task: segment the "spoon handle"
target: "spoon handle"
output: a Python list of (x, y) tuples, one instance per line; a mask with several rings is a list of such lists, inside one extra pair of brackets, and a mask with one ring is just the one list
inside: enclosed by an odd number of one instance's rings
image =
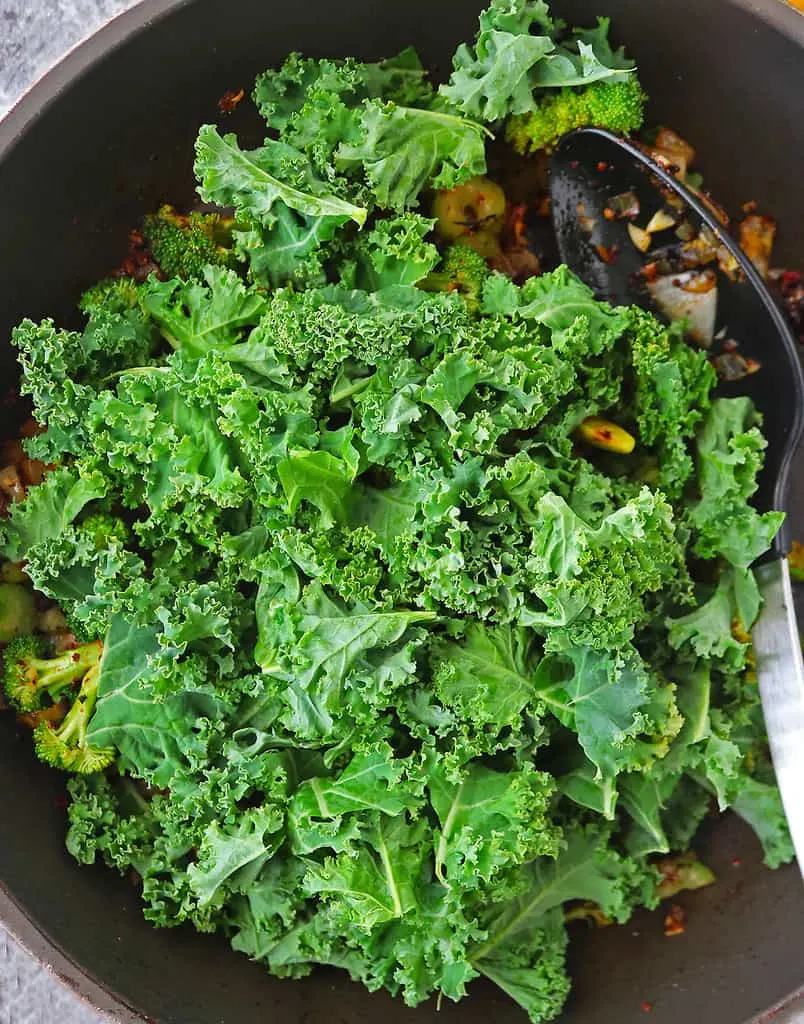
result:
[(804, 873), (804, 667), (787, 558), (780, 558), (760, 566), (756, 571), (759, 586), (764, 602), (762, 611), (752, 633), (760, 692), (772, 760), (799, 865)]

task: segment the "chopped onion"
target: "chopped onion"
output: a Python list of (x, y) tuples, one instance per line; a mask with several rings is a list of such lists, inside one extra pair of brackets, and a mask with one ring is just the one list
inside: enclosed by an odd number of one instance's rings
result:
[(719, 378), (728, 382), (734, 382), (758, 371), (762, 364), (750, 358), (746, 358), (736, 352), (727, 352), (712, 358), (711, 362)]
[(24, 499), (26, 495), (25, 488), (18, 471), (15, 465), (9, 465), (0, 469), (0, 491), (12, 502), (20, 501)]
[(739, 238), (740, 246), (759, 272), (763, 278), (767, 278), (771, 256), (775, 238), (776, 224), (771, 218), (755, 214), (748, 214), (739, 225)]
[(671, 154), (656, 147), (650, 147), (649, 154), (657, 165), (679, 180), (683, 180), (687, 171), (687, 165), (682, 156), (675, 154)]
[(632, 242), (639, 251), (644, 253), (649, 249), (652, 241), (651, 236), (647, 231), (640, 228), (632, 223), (628, 223), (627, 229)]
[(667, 206), (679, 212), (684, 212), (686, 205), (684, 200), (676, 193), (665, 187), (661, 187), (660, 191), (665, 200)]
[(715, 201), (709, 193), (702, 191), (697, 191), (697, 197), (709, 210), (724, 227), (728, 227), (730, 219), (728, 214), (725, 210), (719, 203)]
[(677, 218), (664, 209), (659, 209), (651, 218), (645, 229), (650, 234), (666, 230), (674, 226), (677, 222)]
[(659, 309), (671, 320), (687, 319), (690, 337), (704, 348), (710, 348), (714, 335), (718, 300), (717, 277), (712, 271), (689, 271), (683, 274), (662, 276), (646, 283), (649, 294)]
[(703, 233), (684, 243), (682, 247), (682, 255), (686, 263), (690, 266), (701, 266), (714, 261), (717, 255), (717, 247), (714, 243), (713, 239)]
[(578, 202), (576, 209), (579, 227), (581, 231), (591, 235), (596, 225), (596, 219), (588, 216), (586, 214), (585, 206), (583, 202)]
[(718, 264), (722, 272), (731, 280), (736, 280), (740, 278), (742, 274), (741, 268), (737, 259), (725, 245), (721, 244), (717, 249), (716, 253)]
[(700, 294), (708, 292), (717, 287), (717, 277), (715, 272), (709, 269), (698, 272), (690, 272), (678, 276), (675, 280), (678, 287), (690, 293)]
[(613, 218), (606, 217), (608, 219), (619, 219), (637, 217), (640, 211), (640, 206), (638, 198), (634, 193), (629, 191), (618, 195), (614, 197), (608, 202), (607, 207), (613, 213)]
[(694, 163), (696, 155), (695, 149), (683, 138), (677, 133), (671, 129), (664, 127), (659, 131), (655, 141), (655, 147), (671, 156), (682, 158), (687, 165)]

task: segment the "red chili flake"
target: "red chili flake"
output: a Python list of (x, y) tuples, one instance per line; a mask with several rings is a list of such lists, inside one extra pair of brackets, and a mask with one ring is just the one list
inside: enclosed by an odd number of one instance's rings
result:
[(787, 270), (782, 273), (782, 283), (786, 286), (791, 286), (799, 284), (802, 280), (802, 276), (801, 272)]
[(670, 909), (664, 920), (664, 934), (668, 937), (683, 934), (685, 930), (686, 911), (681, 906), (674, 904)]
[(651, 1012), (653, 1008), (653, 1004), (647, 1001), (643, 1001), (641, 1004), (641, 1008), (642, 1012), (647, 1013)]
[(551, 213), (551, 199), (549, 195), (545, 194), (539, 200), (534, 211), (538, 216), (545, 217), (549, 217)]
[(607, 247), (601, 244), (595, 246), (597, 254), (602, 261), (607, 264), (613, 264), (617, 257), (619, 248), (617, 244)]
[(218, 101), (218, 107), (221, 112), (227, 114), (232, 113), (244, 96), (244, 89), (240, 88), (238, 91), (231, 90), (227, 90)]
[(653, 261), (646, 264), (640, 269), (640, 274), (646, 281), (651, 282), (655, 280), (659, 275), (659, 267), (657, 262)]
[(599, 172), (605, 172), (608, 168), (608, 164), (604, 161), (599, 161), (595, 169)]
[(740, 857), (736, 856), (732, 858), (731, 863), (734, 868), (738, 868), (741, 867), (742, 862)]
[(576, 160), (572, 160), (574, 161), (571, 161), (570, 165), (572, 169), (577, 169), (579, 165), (580, 161)]
[(510, 235), (515, 246), (525, 246), (527, 243), (527, 208), (526, 204), (517, 204), (512, 206), (507, 216), (507, 231)]
[(72, 660), (75, 664), (76, 663), (80, 661), (80, 654), (77, 652), (72, 655)]
[(745, 202), (742, 206), (742, 211), (747, 214), (753, 213), (757, 211), (758, 205), (756, 200), (752, 200)]

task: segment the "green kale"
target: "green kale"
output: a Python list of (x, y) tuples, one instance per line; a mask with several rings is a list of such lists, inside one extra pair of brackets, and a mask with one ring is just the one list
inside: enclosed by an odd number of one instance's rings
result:
[(485, 144), (487, 133), (481, 124), (461, 117), (449, 107), (429, 109), (399, 106), (392, 103), (373, 100), (364, 104), (359, 126), (359, 142), (341, 144), (335, 154), (336, 165), (344, 171), (362, 168), (378, 204), (382, 207), (400, 210), (416, 204), (420, 193), (424, 188), (449, 189), (486, 171)]
[[(646, 312), (604, 304), (564, 266), (516, 285), (459, 244), (438, 255), (430, 220), (411, 210), (431, 188), (449, 188), (485, 169), (486, 120), (533, 124), (571, 97), (629, 118), (642, 100), (631, 64), (607, 42), (608, 23), (572, 33), (538, 0), (493, 0), (474, 45), (459, 48), (449, 84), (435, 92), (412, 50), (376, 64), (293, 56), (260, 77), (254, 92), (270, 137), (254, 151), (204, 125), (195, 150), (200, 198), (223, 209), (185, 219), (166, 211), (146, 226), (165, 279), (103, 281), (82, 296), (83, 330), (25, 321), (14, 331), (26, 394), (44, 431), (24, 442), (50, 469), (0, 521), (0, 557), (26, 570), (0, 583), (0, 626), (6, 693), (17, 711), (41, 716), (34, 737), (41, 757), (71, 772), (68, 849), (78, 860), (136, 874), (148, 921), (218, 932), (279, 977), (302, 977), (322, 963), (415, 1005), (433, 996), (459, 1000), (478, 975), (493, 981), (539, 1023), (558, 1015), (567, 996), (565, 904), (582, 899), (618, 922), (657, 902), (667, 878), (653, 864), (679, 865), (710, 807), (731, 807), (757, 831), (770, 865), (793, 856), (765, 739), (748, 634), (761, 602), (750, 564), (770, 544), (781, 517), (751, 507), (765, 443), (749, 400), (711, 398), (715, 378), (705, 355)], [(45, 659), (45, 639), (21, 635), (40, 625), (28, 583), (62, 609), (80, 645)], [(634, 442), (618, 453), (588, 445), (589, 416), (610, 421)]]
[(589, 85), (598, 82), (624, 82), (635, 66), (620, 50), (613, 51), (608, 41), (609, 20), (600, 18), (595, 29), (566, 32), (564, 23), (555, 21), (550, 16), (547, 6), (542, 0), (493, 0), (492, 5), (480, 15), (480, 26), (474, 46), (461, 44), (453, 59), (454, 69), (449, 83), (441, 88), (442, 95), (463, 112), (487, 122), (496, 122), (509, 114), (520, 115), (537, 109), (540, 90)]

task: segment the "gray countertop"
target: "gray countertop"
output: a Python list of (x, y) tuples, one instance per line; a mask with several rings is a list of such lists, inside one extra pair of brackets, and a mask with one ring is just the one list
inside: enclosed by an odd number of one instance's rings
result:
[[(90, 34), (108, 19), (134, 5), (137, 0), (0, 0), (0, 118), (33, 81), (75, 44)], [(0, 927), (0, 1024), (102, 1024), (102, 1018), (82, 1002), (45, 969), (36, 963)], [(773, 1016), (774, 1024), (804, 1024), (804, 1011), (793, 1008)]]

